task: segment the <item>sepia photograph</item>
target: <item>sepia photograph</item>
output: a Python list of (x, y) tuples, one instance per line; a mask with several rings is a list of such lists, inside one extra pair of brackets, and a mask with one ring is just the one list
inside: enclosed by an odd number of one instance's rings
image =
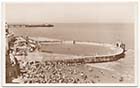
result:
[(137, 3), (135, 2), (116, 3), (110, 2), (102, 3), (96, 2), (92, 3), (88, 2), (84, 3), (78, 2), (58, 2), (34, 3), (30, 3), (3, 3), (4, 15), (4, 19), (3, 24), (4, 26), (3, 33), (5, 37), (5, 46), (2, 48), (6, 50), (5, 51), (4, 65), (5, 73), (4, 71), (5, 84), (13, 84), (22, 85), (26, 84), (30, 85), (35, 84), (72, 84), (90, 84), (93, 86), (97, 84), (135, 84), (137, 78), (136, 69), (136, 38), (136, 27)]

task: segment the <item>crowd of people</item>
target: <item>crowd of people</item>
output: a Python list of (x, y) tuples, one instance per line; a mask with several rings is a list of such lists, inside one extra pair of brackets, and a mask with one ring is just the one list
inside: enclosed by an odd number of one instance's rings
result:
[(96, 83), (93, 81), (87, 81), (88, 77), (85, 73), (77, 69), (74, 68), (78, 65), (83, 65), (79, 63), (80, 64), (75, 63), (71, 64), (67, 64), (62, 62), (53, 62), (45, 61), (47, 62), (34, 61), (30, 61), (32, 62), (27, 62), (24, 68), (22, 68), (22, 76), (21, 74), (24, 83)]

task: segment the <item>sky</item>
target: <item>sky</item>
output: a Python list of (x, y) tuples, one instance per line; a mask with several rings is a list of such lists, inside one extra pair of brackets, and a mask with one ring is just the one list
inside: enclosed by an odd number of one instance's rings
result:
[(8, 23), (132, 23), (134, 22), (136, 18), (137, 4), (133, 2), (111, 3), (94, 3), (96, 2), (88, 3), (66, 3), (60, 3), (52, 2), (54, 3), (49, 2), (51, 3), (6, 3), (5, 6), (5, 18)]

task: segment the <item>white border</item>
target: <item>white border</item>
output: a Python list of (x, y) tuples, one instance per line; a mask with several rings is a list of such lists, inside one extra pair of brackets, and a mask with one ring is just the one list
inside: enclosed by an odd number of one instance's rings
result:
[(137, 2), (139, 0), (1, 0), (4, 2), (38, 2), (36, 3), (41, 2)]
[[(139, 66), (138, 61), (139, 61), (138, 58), (139, 57), (138, 52), (138, 31), (139, 33), (138, 26), (138, 22), (137, 17), (138, 19), (138, 13), (136, 13), (136, 17), (135, 30), (135, 82), (133, 83), (103, 83), (87, 84), (9, 84), (5, 83), (5, 60), (1, 59), (2, 65), (1, 71), (3, 71), (1, 75), (2, 77), (2, 81), (1, 79), (2, 86), (38, 86), (36, 87), (43, 86), (99, 86), (97, 87), (102, 86), (118, 86), (116, 87), (123, 86), (138, 86), (138, 64)], [(2, 29), (4, 29), (5, 17), (4, 3), (8, 2), (9, 4), (9, 2), (12, 3), (29, 3), (36, 2), (34, 3), (43, 2), (53, 2), (51, 3), (56, 2), (75, 2), (73, 3), (78, 2), (97, 2), (101, 3), (112, 2), (110, 3), (118, 2), (122, 3), (129, 2), (137, 2), (139, 4), (138, 0), (123, 0), (125, 1), (119, 0), (79, 0), (81, 1), (77, 0), (58, 0), (60, 1), (56, 0), (46, 0), (48, 1), (42, 0), (6, 0), (2, 2), (2, 9), (1, 7), (3, 14), (1, 15), (2, 17), (1, 16), (2, 22)], [(3, 41), (5, 41), (5, 34), (4, 30), (0, 30), (3, 32), (1, 32), (1, 44), (2, 44), (1, 48), (3, 48), (2, 53), (2, 58), (5, 58), (5, 42), (2, 42)], [(138, 9), (138, 6), (137, 7)], [(139, 36), (140, 38), (140, 35)]]
[[(6, 58), (5, 55), (5, 49), (6, 45), (5, 47), (6, 43), (7, 42), (2, 42), (2, 41), (6, 41), (5, 36), (5, 29), (4, 31), (5, 27), (5, 13), (4, 15), (5, 11), (5, 8), (3, 8), (4, 6), (3, 2), (1, 5), (2, 5), (2, 9), (1, 7), (2, 12), (3, 12), (1, 16), (2, 16), (1, 20), (2, 19), (1, 23), (2, 21), (1, 25), (2, 24), (1, 26), (2, 28), (1, 32), (2, 30), (1, 36), (1, 44), (2, 44), (1, 48), (3, 48), (2, 51), (2, 58)], [(2, 64), (1, 62), (2, 66), (1, 71), (3, 71), (3, 74), (1, 74), (2, 78), (1, 82), (2, 81), (1, 83), (4, 83), (2, 84), (6, 83), (5, 78), (6, 77), (5, 74), (5, 59), (1, 59)]]

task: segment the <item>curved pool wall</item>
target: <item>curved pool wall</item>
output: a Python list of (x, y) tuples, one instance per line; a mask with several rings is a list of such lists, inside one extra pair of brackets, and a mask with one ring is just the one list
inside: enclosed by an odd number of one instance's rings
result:
[(88, 56), (84, 56), (79, 58), (65, 59), (56, 60), (52, 60), (53, 62), (57, 62), (70, 63), (94, 63), (109, 62), (119, 60), (119, 59), (124, 57), (125, 55), (125, 50), (123, 48), (119, 47), (117, 47), (114, 45), (103, 43), (88, 42), (74, 41), (49, 41), (51, 42), (47, 41), (48, 42), (44, 41), (39, 41), (40, 44), (78, 44), (91, 45), (105, 47), (109, 48), (114, 51), (113, 53), (109, 54), (102, 55)]

